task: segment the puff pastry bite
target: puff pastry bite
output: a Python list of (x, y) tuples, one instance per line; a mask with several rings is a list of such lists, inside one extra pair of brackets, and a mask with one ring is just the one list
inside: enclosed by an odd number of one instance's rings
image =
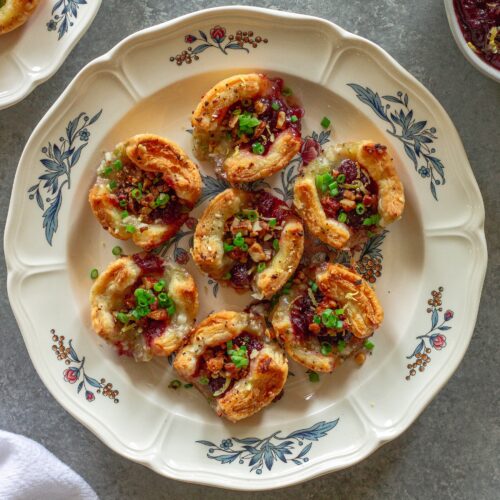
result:
[(369, 232), (374, 233), (402, 217), (405, 201), (403, 186), (396, 172), (386, 146), (368, 141), (360, 141), (341, 144), (326, 149), (324, 153), (302, 170), (296, 181), (294, 189), (294, 204), (309, 230), (322, 241), (337, 249), (355, 246), (367, 238)]
[(293, 102), (289, 89), (284, 89), (283, 79), (271, 78), (261, 74), (252, 73), (235, 75), (219, 82), (204, 95), (192, 115), (194, 149), (196, 157), (201, 160), (210, 160), (220, 173), (225, 174), (230, 183), (246, 183), (267, 177), (284, 168), (299, 151), (301, 146), (301, 120), (304, 110)]
[(192, 255), (197, 265), (211, 277), (239, 290), (253, 289), (255, 298), (268, 298), (275, 294), (293, 274), (300, 261), (304, 245), (304, 232), (302, 223), (283, 201), (262, 190), (250, 192), (230, 188), (221, 193), (212, 200), (199, 220), (195, 233)]
[(0, 0), (0, 35), (7, 33), (19, 27), (25, 23), (34, 12), (41, 0)]
[(312, 370), (318, 372), (330, 372), (347, 358), (359, 354), (356, 360), (362, 362), (367, 351), (373, 348), (371, 341), (367, 340), (380, 325), (383, 319), (383, 311), (373, 289), (356, 273), (338, 264), (325, 263), (317, 267), (311, 267), (298, 272), (289, 293), (281, 296), (271, 313), (271, 322), (278, 338), (291, 358)]
[(234, 422), (249, 417), (269, 404), (282, 390), (288, 376), (288, 362), (281, 347), (274, 341), (262, 316), (253, 314), (228, 311), (222, 311), (210, 315), (198, 325), (183, 348), (177, 353), (174, 363), (175, 368), (183, 378), (192, 383), (206, 396), (219, 416), (223, 416)]
[(174, 236), (187, 219), (190, 211), (198, 200), (201, 193), (201, 177), (197, 167), (176, 144), (164, 138), (151, 134), (137, 135), (118, 145), (112, 153), (107, 152), (98, 169), (98, 177), (89, 194), (89, 201), (94, 214), (103, 227), (114, 237), (124, 240), (132, 238), (135, 244), (146, 250), (150, 250)]
[(142, 253), (120, 258), (110, 264), (107, 268), (96, 280), (91, 290), (90, 297), (92, 326), (96, 333), (116, 347), (119, 354), (133, 356), (136, 361), (148, 361), (154, 356), (167, 356), (177, 350), (192, 328), (198, 309), (198, 293), (194, 280), (186, 270), (174, 263), (164, 260), (154, 254)]

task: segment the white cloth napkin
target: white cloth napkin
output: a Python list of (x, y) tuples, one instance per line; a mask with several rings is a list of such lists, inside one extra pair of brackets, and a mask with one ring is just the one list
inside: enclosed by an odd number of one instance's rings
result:
[(23, 436), (6, 432), (0, 430), (0, 500), (64, 500), (71, 499), (98, 500), (97, 496), (90, 486), (77, 474), (41, 445)]

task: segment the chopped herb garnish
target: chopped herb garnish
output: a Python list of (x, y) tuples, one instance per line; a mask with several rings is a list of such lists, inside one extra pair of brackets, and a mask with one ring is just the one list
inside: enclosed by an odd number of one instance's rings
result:
[(379, 223), (380, 219), (381, 218), (379, 214), (375, 214), (363, 220), (363, 225), (367, 226), (376, 225)]
[(249, 362), (246, 345), (243, 345), (235, 349), (231, 340), (227, 344), (227, 353), (231, 359), (231, 360), (237, 368), (244, 368), (248, 366)]
[(323, 193), (327, 192), (328, 187), (334, 180), (332, 176), (327, 172), (328, 173), (320, 174), (316, 175), (316, 185), (319, 190)]
[(282, 95), (286, 97), (293, 95), (293, 93), (292, 89), (288, 87), (284, 87), (282, 90)]
[(344, 223), (347, 221), (347, 214), (345, 212), (341, 211), (338, 215), (337, 219), (338, 219), (339, 222)]
[(331, 122), (331, 120), (327, 117), (325, 115), (321, 121), (321, 126), (326, 129), (327, 128), (330, 126)]
[(155, 201), (156, 206), (164, 207), (170, 200), (170, 196), (168, 194), (164, 193), (160, 193), (156, 200)]
[(263, 272), (266, 268), (266, 264), (264, 262), (260, 262), (257, 267), (257, 271), (258, 273)]
[(345, 174), (339, 174), (336, 179), (339, 184), (341, 184), (345, 183), (346, 179), (346, 178)]
[(224, 242), (223, 244), (224, 252), (226, 253), (231, 251), (234, 250), (235, 246)]
[(309, 381), (315, 383), (319, 382), (320, 380), (320, 378), (319, 374), (313, 371), (308, 371)]
[(111, 180), (108, 185), (109, 190), (113, 191), (117, 186), (117, 182), (115, 180)]
[(139, 188), (135, 188), (131, 191), (131, 195), (134, 199), (139, 200), (142, 198), (142, 193), (140, 189)]
[(109, 176), (112, 172), (113, 171), (112, 167), (106, 167), (103, 171), (102, 175), (105, 176)]
[(122, 254), (122, 248), (119, 246), (115, 246), (114, 248), (113, 246), (112, 253), (113, 255), (118, 256)]
[(317, 292), (318, 288), (318, 286), (315, 282), (311, 280), (310, 282), (309, 280), (309, 286), (311, 289), (313, 293)]
[(127, 200), (123, 199), (119, 201), (120, 208), (121, 206), (122, 208), (127, 206), (128, 204)]
[(135, 226), (131, 225), (126, 225), (126, 232), (131, 233), (135, 233), (136, 229)]
[(233, 242), (234, 246), (238, 247), (242, 247), (245, 243), (245, 241), (243, 237), (241, 232), (238, 232), (233, 239)]
[(279, 251), (280, 247), (279, 241), (278, 239), (274, 239), (272, 244), (275, 251)]
[(265, 149), (263, 145), (259, 142), (256, 142), (252, 144), (252, 149), (253, 153), (261, 155), (264, 153)]
[(208, 385), (209, 381), (208, 377), (204, 376), (203, 376), (199, 378), (198, 382), (203, 385)]
[(240, 248), (241, 248), (241, 250), (246, 252), (247, 250), (248, 252), (249, 247), (247, 243), (243, 243)]
[(314, 323), (319, 324), (321, 323), (321, 317), (318, 315), (314, 315), (313, 320)]
[(275, 227), (277, 223), (277, 219), (275, 218), (273, 218), (268, 221), (269, 227), (273, 228)]
[(155, 292), (160, 292), (164, 289), (165, 285), (165, 280), (161, 279), (153, 285), (153, 288)]
[(321, 344), (321, 348), (320, 350), (321, 354), (326, 355), (330, 354), (332, 351), (332, 346), (330, 343), (326, 342), (322, 342)]
[(128, 211), (124, 210), (125, 211), (122, 211), (120, 215), (121, 219), (124, 219), (128, 217), (129, 215)]
[(95, 268), (90, 271), (90, 277), (93, 281), (94, 280), (98, 277), (99, 273), (97, 269)]
[(175, 379), (169, 383), (168, 387), (175, 390), (181, 387), (182, 383), (179, 380)]
[(280, 103), (277, 101), (273, 101), (271, 105), (272, 109), (276, 111), (280, 110)]
[(365, 340), (364, 345), (365, 348), (369, 350), (371, 350), (375, 347), (374, 343), (369, 340)]
[(118, 171), (122, 169), (123, 168), (123, 164), (121, 160), (117, 159), (113, 164), (113, 166), (114, 170)]
[(250, 113), (246, 111), (242, 114), (240, 114), (238, 118), (239, 130), (242, 134), (249, 135), (253, 135), (255, 127), (259, 125), (261, 121)]
[(250, 210), (248, 209), (243, 211), (243, 216), (245, 217), (252, 222), (255, 222), (258, 218), (258, 212), (255, 210)]
[(292, 115), (290, 118), (290, 120), (293, 124), (294, 123), (298, 121), (298, 117), (296, 115)]
[(227, 280), (231, 279), (231, 275), (232, 276), (230, 272), (228, 272), (224, 274), (222, 278), (222, 279)]
[(343, 352), (346, 346), (346, 343), (343, 339), (339, 340), (337, 344), (337, 348), (338, 352)]
[(124, 324), (127, 324), (130, 320), (129, 316), (126, 313), (122, 312), (118, 312), (116, 315), (117, 320)]
[(358, 215), (362, 215), (363, 214), (366, 212), (366, 208), (363, 203), (358, 203), (356, 206), (356, 212)]
[(184, 383), (184, 388), (188, 389), (193, 387), (193, 384), (191, 383), (186, 383), (185, 385)]

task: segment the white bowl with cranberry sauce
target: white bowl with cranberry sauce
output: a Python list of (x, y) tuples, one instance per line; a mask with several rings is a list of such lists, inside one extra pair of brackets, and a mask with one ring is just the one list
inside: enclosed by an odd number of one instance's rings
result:
[[(480, 51), (472, 42), (467, 40), (471, 35), (463, 30), (460, 21), (460, 12), (457, 11), (457, 4), (468, 3), (461, 0), (444, 0), (446, 12), (450, 28), (456, 43), (466, 59), (477, 69), (482, 73), (497, 82), (500, 82), (500, 69), (498, 69), (492, 64), (486, 61), (484, 57)], [(500, 5), (498, 2), (484, 2), (490, 4), (491, 9), (496, 8), (500, 13)], [(500, 37), (500, 14), (497, 17), (497, 21), (496, 25), (499, 27), (497, 35), (497, 41)], [(500, 61), (500, 47), (496, 56)], [(478, 27), (482, 22), (476, 20)], [(483, 2), (474, 2), (479, 4)], [(498, 5), (493, 7), (495, 3)]]

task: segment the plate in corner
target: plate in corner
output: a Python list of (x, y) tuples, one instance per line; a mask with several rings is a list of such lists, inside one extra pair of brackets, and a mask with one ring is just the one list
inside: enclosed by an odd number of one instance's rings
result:
[(0, 36), (0, 110), (9, 107), (24, 99), (28, 95), (40, 84), (49, 79), (61, 66), (74, 47), (90, 26), (100, 7), (102, 0), (46, 0), (41, 2), (33, 14), (24, 25), (6, 34)]
[[(487, 262), (482, 198), (456, 129), (436, 99), (381, 48), (322, 19), (256, 8), (226, 7), (197, 12), (136, 33), (84, 68), (43, 118), (28, 141), (16, 174), (4, 241), (10, 301), (35, 368), (53, 397), (69, 412), (115, 451), (170, 478), (232, 489), (261, 490), (284, 487), (355, 464), (409, 427), (457, 368), (472, 336)], [(146, 131), (168, 136), (190, 152), (189, 114), (202, 92), (223, 77), (252, 69), (282, 77), (304, 103), (303, 132), (307, 137), (301, 154), (282, 172), (266, 180), (277, 195), (290, 200), (292, 183), (303, 158), (328, 142), (369, 138), (388, 145), (406, 190), (407, 208), (404, 217), (387, 232), (371, 239), (358, 256), (357, 270), (376, 287), (387, 316), (376, 336), (374, 353), (361, 368), (347, 362), (335, 373), (311, 382), (305, 370), (293, 364), (283, 399), (237, 425), (219, 421), (199, 394), (190, 388), (168, 389), (169, 381), (176, 378), (168, 359), (139, 365), (115, 354), (90, 331), (88, 302), (90, 268), (103, 269), (112, 259), (113, 240), (93, 219), (86, 200), (101, 154), (127, 136)], [(206, 164), (200, 163), (204, 184), (203, 200), (179, 234), (161, 251), (189, 268), (198, 283), (201, 306), (199, 318), (218, 308), (244, 306), (244, 302), (194, 269), (187, 250), (197, 219), (210, 197), (226, 187)], [(326, 131), (319, 125), (326, 114), (334, 126)], [(123, 243), (128, 254), (134, 248)]]

